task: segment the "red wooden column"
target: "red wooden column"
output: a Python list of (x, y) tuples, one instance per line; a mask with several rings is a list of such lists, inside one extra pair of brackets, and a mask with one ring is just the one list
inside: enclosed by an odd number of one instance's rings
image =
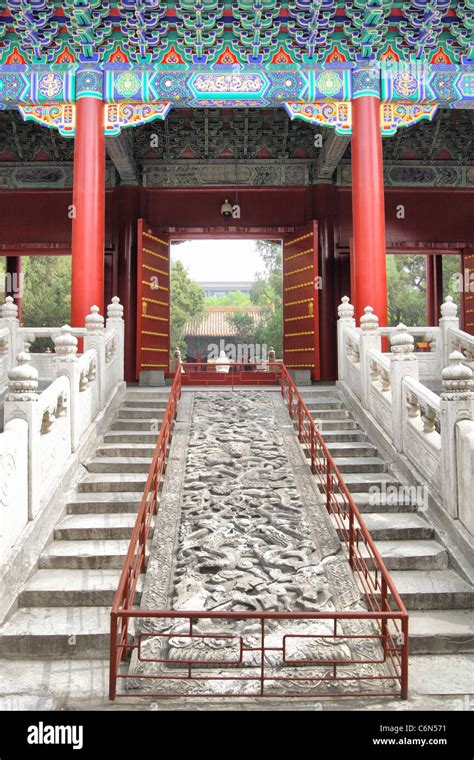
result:
[(114, 197), (115, 208), (114, 221), (117, 237), (118, 263), (118, 295), (124, 308), (125, 330), (125, 380), (134, 382), (136, 375), (136, 336), (137, 308), (136, 304), (137, 288), (137, 228), (140, 204), (140, 188), (136, 186), (124, 185), (115, 190)]
[(95, 97), (86, 96), (79, 99), (76, 104), (76, 129), (74, 155), (72, 242), (72, 271), (71, 322), (73, 326), (83, 326), (85, 318), (93, 304), (99, 306), (100, 312), (104, 314), (104, 262), (105, 206), (105, 149), (104, 126), (104, 106), (102, 100)]
[(6, 256), (6, 280), (5, 295), (13, 297), (15, 303), (18, 308), (18, 318), (21, 322), (22, 289), (22, 267), (21, 256)]
[(352, 199), (353, 221), (354, 253), (356, 266), (355, 281), (355, 301), (357, 308), (356, 318), (360, 318), (365, 306), (371, 305), (381, 325), (387, 325), (387, 302), (384, 191), (381, 128), (380, 129), (380, 98), (370, 95), (366, 95), (352, 100)]
[(425, 256), (426, 266), (426, 303), (427, 325), (437, 326), (440, 315), (440, 308), (443, 301), (442, 255), (432, 255), (428, 254)]

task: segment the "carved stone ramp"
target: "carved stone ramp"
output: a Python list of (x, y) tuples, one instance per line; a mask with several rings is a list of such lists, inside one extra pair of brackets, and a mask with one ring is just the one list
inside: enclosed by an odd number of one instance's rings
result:
[[(349, 612), (365, 609), (363, 599), (279, 392), (249, 391), (186, 392), (180, 403), (140, 606), (141, 610), (183, 611), (183, 618), (140, 618), (135, 631), (135, 645), (128, 673), (121, 682), (134, 695), (260, 695), (372, 693), (375, 679), (381, 678), (385, 693), (395, 692), (398, 686), (383, 656), (380, 635), (369, 620), (345, 620), (313, 619), (303, 616), (315, 612)], [(271, 612), (301, 612), (302, 619), (258, 619), (258, 614)], [(200, 617), (199, 611), (216, 613), (235, 612), (235, 619)], [(255, 619), (244, 618), (247, 613), (258, 613)]]

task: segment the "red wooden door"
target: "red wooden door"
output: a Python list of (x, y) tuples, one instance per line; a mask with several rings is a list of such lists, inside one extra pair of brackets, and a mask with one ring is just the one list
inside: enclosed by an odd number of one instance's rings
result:
[(319, 335), (319, 319), (318, 315), (319, 297), (318, 260), (318, 227), (316, 221), (312, 221), (309, 225), (290, 235), (284, 240), (283, 257), (283, 356), (284, 362), (289, 369), (310, 369), (313, 381), (320, 378)]
[(170, 262), (169, 235), (153, 228), (142, 219), (138, 219), (137, 323), (137, 350), (136, 375), (138, 380), (141, 371), (159, 371), (168, 372), (170, 352)]
[(461, 326), (464, 331), (474, 336), (474, 248), (463, 250), (462, 259), (462, 282), (463, 282)]

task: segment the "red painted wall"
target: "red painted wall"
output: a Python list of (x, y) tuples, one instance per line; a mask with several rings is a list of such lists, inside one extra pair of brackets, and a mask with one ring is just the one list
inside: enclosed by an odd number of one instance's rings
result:
[[(71, 220), (69, 216), (69, 207), (72, 202), (72, 190), (19, 190), (17, 191), (0, 191), (0, 246), (7, 244), (43, 243), (66, 244), (70, 247), (71, 237)], [(112, 214), (113, 190), (107, 190), (106, 195), (106, 247), (112, 247)]]
[(241, 210), (241, 220), (224, 219), (219, 211), (223, 202), (227, 197), (231, 203), (235, 203), (235, 188), (161, 189), (143, 189), (141, 195), (141, 214), (149, 224), (160, 227), (213, 227), (220, 226), (237, 227), (241, 225), (247, 227), (296, 227), (305, 225), (311, 219), (311, 188), (276, 188), (258, 187), (239, 189), (238, 200)]
[[(464, 189), (447, 189), (441, 190), (426, 188), (385, 188), (386, 238), (388, 243), (421, 241), (426, 242), (463, 242), (474, 241), (474, 190)], [(352, 232), (351, 188), (338, 188), (339, 204), (338, 241), (343, 244), (347, 244)], [(397, 208), (400, 204), (405, 207), (405, 219), (397, 219)]]
[[(218, 226), (237, 227), (293, 227), (304, 226), (313, 218), (322, 220), (321, 187), (315, 186), (311, 188), (246, 188), (238, 190), (242, 214), (241, 220), (224, 220), (220, 213), (220, 205), (227, 196), (233, 202), (235, 195), (235, 188), (145, 189), (140, 190), (140, 214), (151, 224), (163, 227), (213, 227)], [(409, 241), (456, 242), (474, 241), (474, 190), (452, 189), (441, 190), (405, 188), (386, 188), (386, 210), (387, 242)], [(70, 190), (27, 190), (9, 191), (1, 190), (0, 195), (0, 243), (71, 243), (71, 221), (67, 214), (73, 197)], [(351, 188), (337, 188), (333, 196), (336, 241), (346, 245), (351, 234)], [(106, 191), (106, 246), (112, 248), (114, 233), (112, 220), (115, 190)], [(405, 219), (396, 219), (396, 207), (402, 203), (405, 207)]]

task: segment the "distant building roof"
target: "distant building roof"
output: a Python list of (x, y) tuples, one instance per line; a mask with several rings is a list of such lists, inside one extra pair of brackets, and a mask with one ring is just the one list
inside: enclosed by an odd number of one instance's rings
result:
[(210, 288), (214, 289), (219, 288), (225, 288), (237, 290), (241, 288), (249, 288), (253, 285), (253, 281), (200, 281), (196, 283), (203, 288)]
[(236, 331), (234, 325), (228, 321), (231, 316), (239, 313), (251, 315), (256, 326), (261, 322), (263, 308), (258, 306), (236, 306), (232, 307), (213, 307), (206, 310), (201, 320), (192, 320), (185, 325), (185, 336), (196, 337), (202, 336), (209, 337), (232, 337), (236, 335)]

